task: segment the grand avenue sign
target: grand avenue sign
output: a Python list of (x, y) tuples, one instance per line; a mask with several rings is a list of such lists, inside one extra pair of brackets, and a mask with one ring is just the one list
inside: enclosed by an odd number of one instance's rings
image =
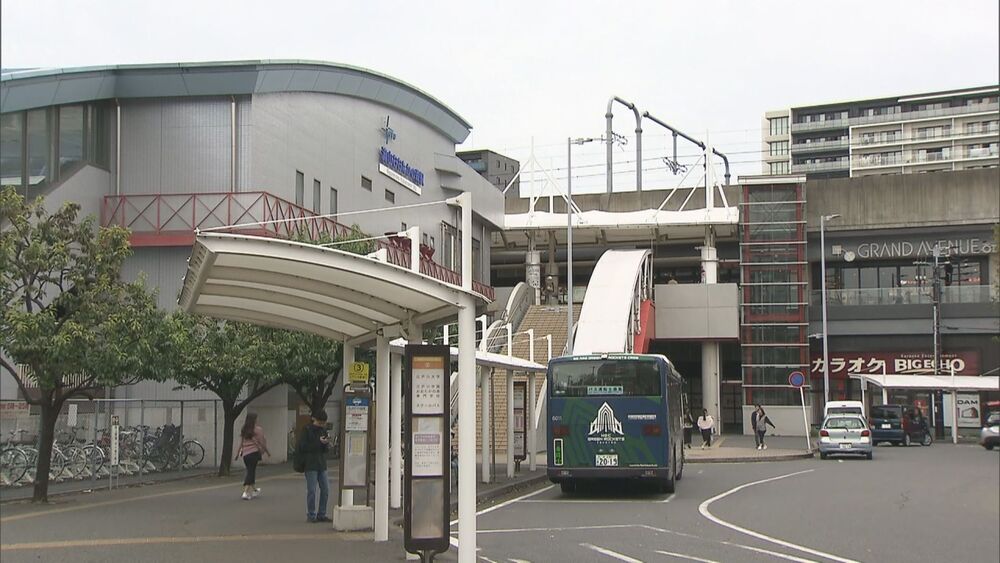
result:
[(833, 254), (841, 256), (847, 261), (851, 261), (855, 259), (897, 259), (929, 257), (933, 255), (935, 244), (939, 245), (943, 256), (954, 255), (964, 256), (981, 255), (987, 255), (995, 251), (994, 242), (988, 238), (972, 237), (948, 239), (917, 239), (873, 240), (833, 244)]

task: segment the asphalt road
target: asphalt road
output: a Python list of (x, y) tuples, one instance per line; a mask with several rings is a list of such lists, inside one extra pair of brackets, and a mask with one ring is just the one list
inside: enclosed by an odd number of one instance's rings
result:
[[(554, 486), (479, 517), (481, 560), (504, 561), (792, 561), (963, 562), (1000, 562), (1000, 456), (976, 446), (937, 444), (929, 448), (878, 447), (874, 459), (812, 460), (772, 463), (688, 465), (673, 497), (623, 487), (566, 496)], [(754, 483), (720, 498), (728, 490)]]
[[(936, 444), (929, 448), (877, 448), (874, 460), (822, 461), (818, 459), (767, 463), (688, 465), (675, 495), (667, 496), (623, 486), (568, 496), (546, 485), (480, 511), (480, 561), (508, 562), (669, 561), (813, 561), (997, 562), (1000, 556), (1000, 454), (970, 445)], [(251, 502), (239, 501), (239, 482), (202, 479), (58, 500), (53, 506), (3, 505), (0, 510), (0, 558), (5, 563), (28, 561), (230, 561), (321, 560), (378, 562), (403, 560), (400, 530), (393, 529), (390, 542), (374, 544), (369, 534), (338, 534), (327, 526), (304, 523), (302, 476), (264, 468), (259, 481), (264, 496)], [(455, 549), (436, 560), (456, 561)]]

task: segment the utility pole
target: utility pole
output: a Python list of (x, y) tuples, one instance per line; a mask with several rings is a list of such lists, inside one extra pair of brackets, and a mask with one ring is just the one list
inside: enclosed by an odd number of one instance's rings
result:
[[(934, 261), (932, 275), (933, 339), (933, 375), (938, 377), (941, 361), (942, 345), (941, 347), (940, 318), (941, 284), (940, 275), (940, 261), (941, 249), (939, 243), (935, 243), (933, 250)], [(942, 438), (944, 435), (943, 392), (939, 389), (935, 391), (933, 411), (936, 438)]]

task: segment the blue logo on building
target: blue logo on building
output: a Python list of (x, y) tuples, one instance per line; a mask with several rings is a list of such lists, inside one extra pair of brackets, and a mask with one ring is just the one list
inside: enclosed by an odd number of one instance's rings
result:
[(385, 147), (381, 147), (379, 155), (379, 162), (418, 186), (424, 186), (424, 172), (412, 167)]

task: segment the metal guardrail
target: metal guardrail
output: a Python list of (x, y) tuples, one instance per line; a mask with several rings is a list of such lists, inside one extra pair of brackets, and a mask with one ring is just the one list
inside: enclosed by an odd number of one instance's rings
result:
[[(245, 226), (230, 229), (226, 232), (289, 239), (304, 233), (314, 240), (326, 235), (336, 240), (356, 233), (353, 229), (328, 217), (322, 217), (312, 211), (264, 191), (253, 192), (195, 193), (173, 194), (130, 194), (104, 197), (101, 214), (102, 226), (121, 226), (131, 230), (131, 245), (143, 247), (170, 246), (187, 246), (193, 244), (196, 231), (235, 225)], [(409, 240), (381, 239), (372, 242), (377, 250), (385, 249), (388, 262), (406, 268), (410, 267)], [(421, 256), (420, 273), (454, 285), (461, 285), (461, 274), (438, 264), (426, 256)], [(491, 300), (495, 297), (493, 288), (474, 280), (473, 290)]]

